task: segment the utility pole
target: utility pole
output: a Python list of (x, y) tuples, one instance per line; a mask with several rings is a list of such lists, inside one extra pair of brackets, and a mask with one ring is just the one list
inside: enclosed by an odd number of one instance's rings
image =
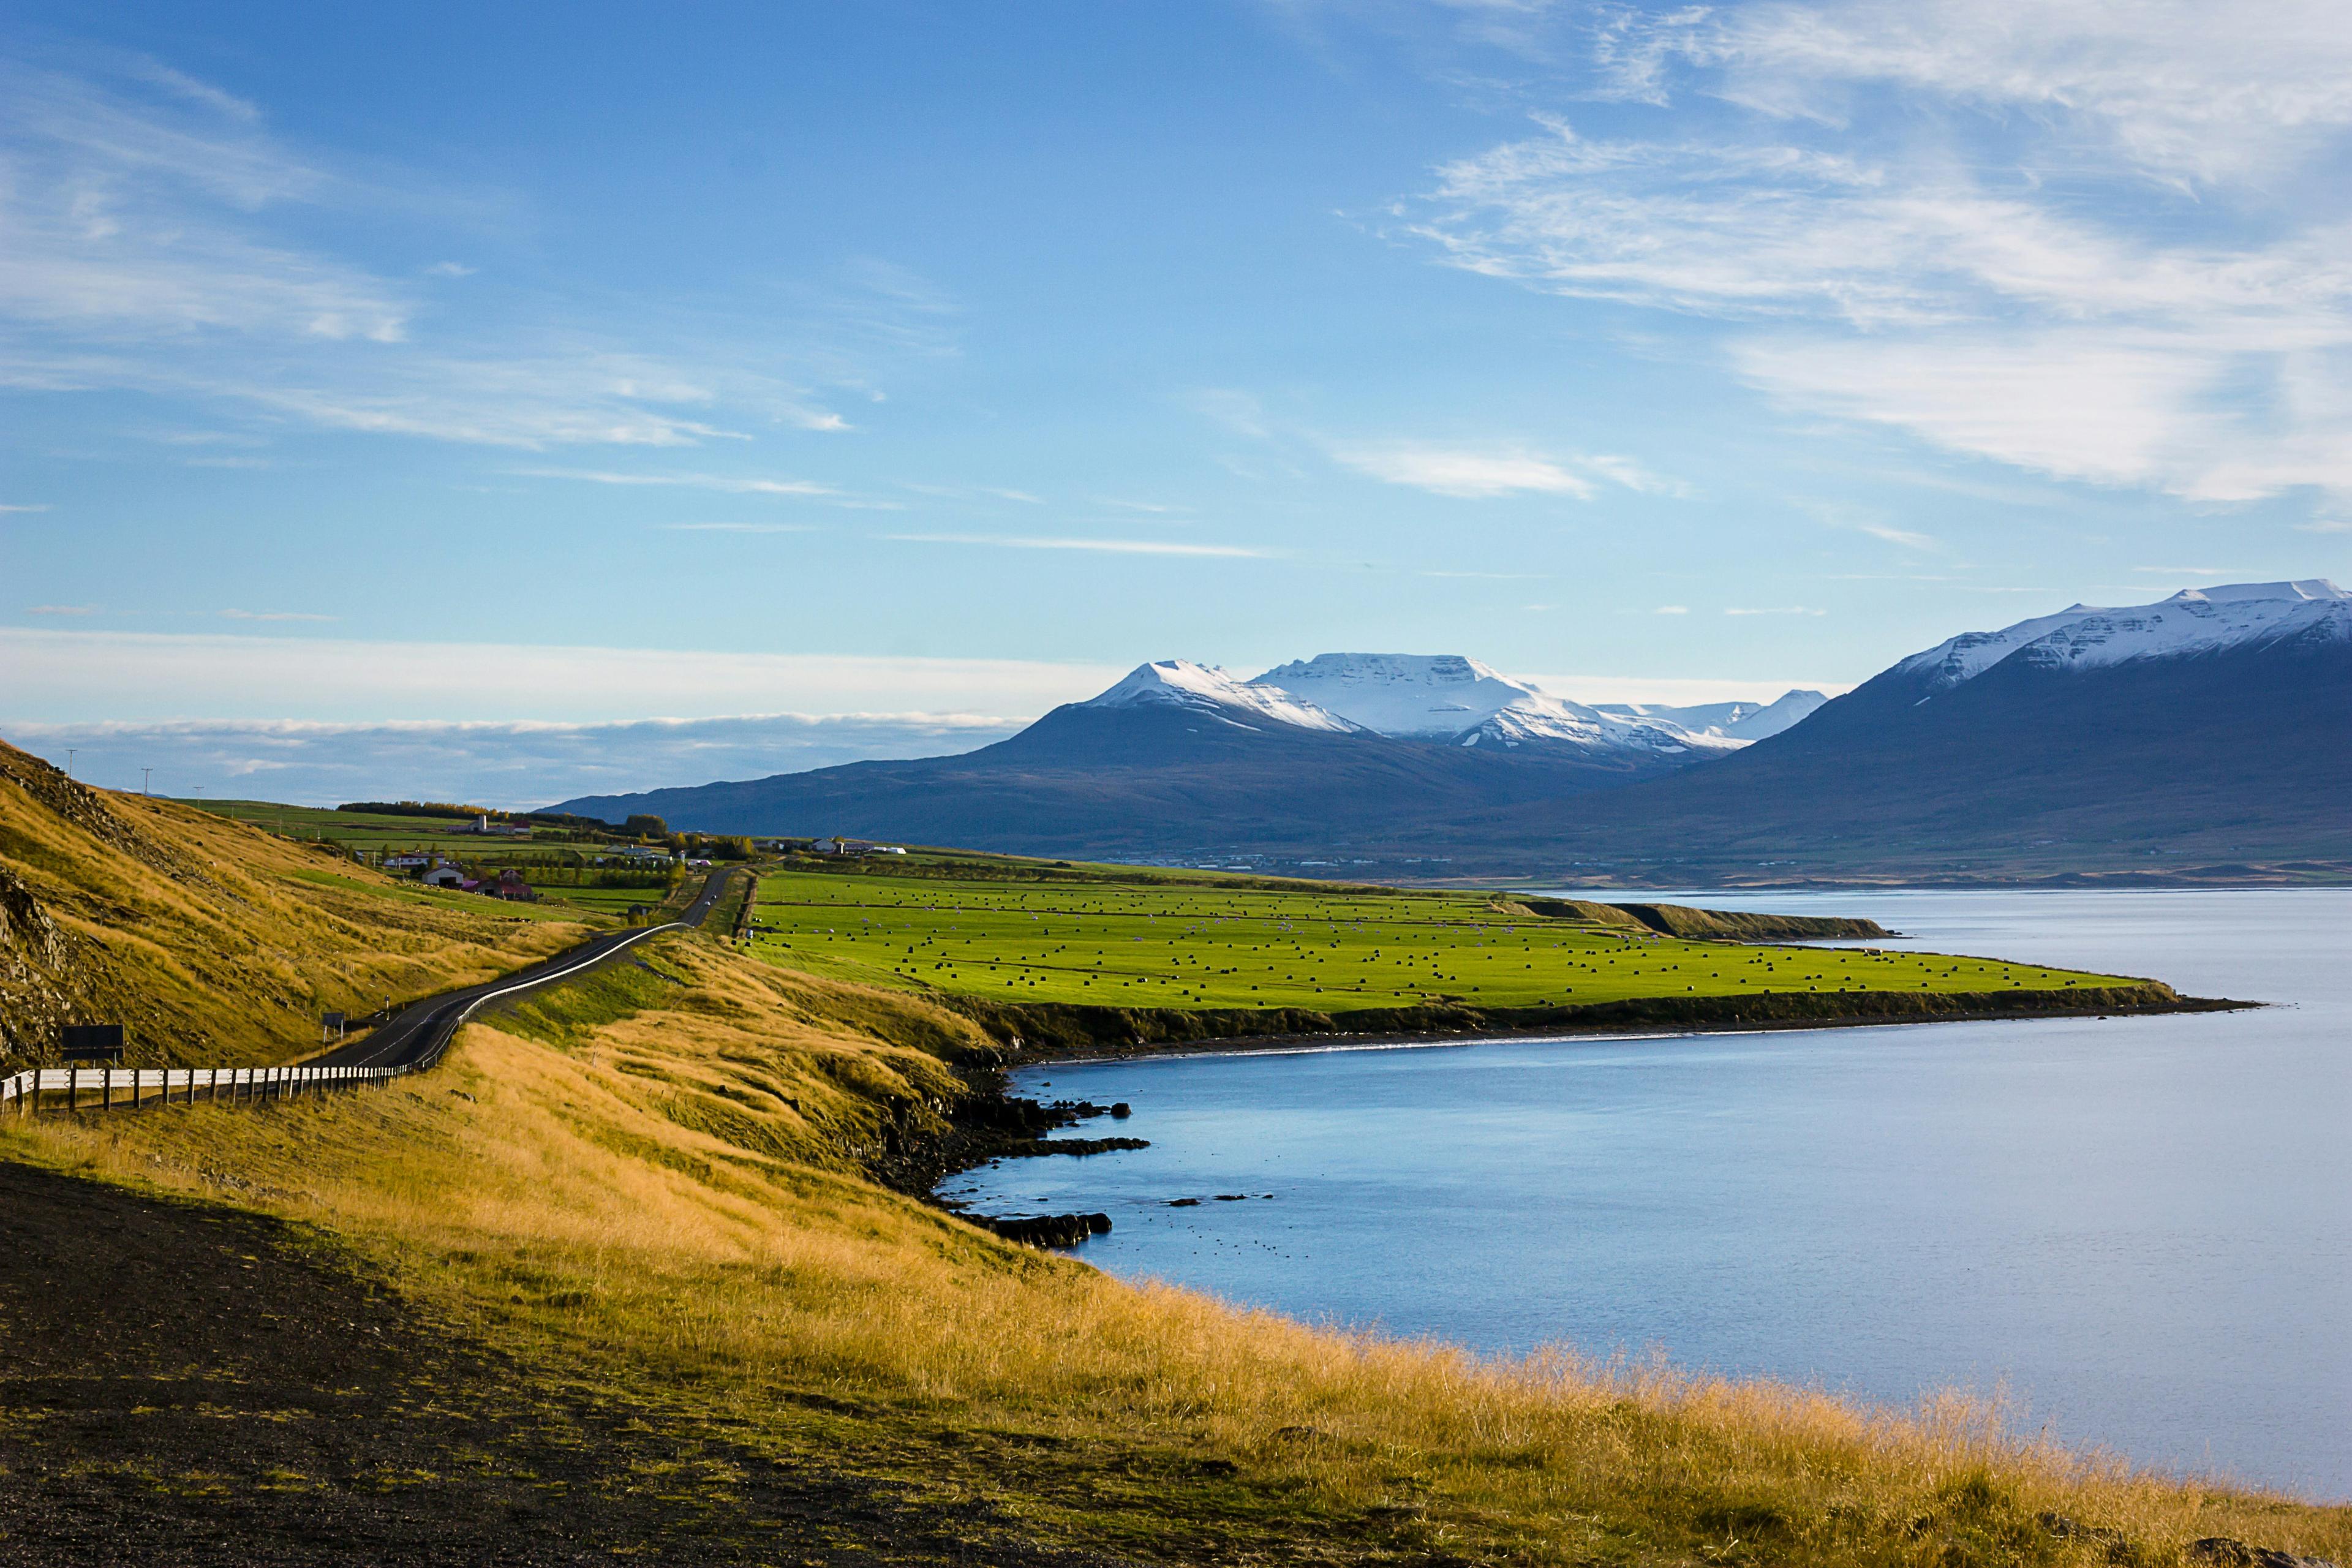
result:
[(68, 775), (69, 780), (73, 779), (75, 768), (75, 759), (78, 748), (68, 748)]

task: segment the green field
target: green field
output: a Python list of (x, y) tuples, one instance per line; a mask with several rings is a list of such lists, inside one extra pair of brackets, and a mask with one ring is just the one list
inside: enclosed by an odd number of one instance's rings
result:
[(595, 856), (604, 842), (626, 842), (628, 837), (619, 832), (570, 842), (570, 830), (538, 827), (532, 838), (517, 839), (457, 831), (476, 818), (455, 816), (426, 816), (345, 811), (262, 801), (184, 799), (177, 802), (304, 842), (322, 842), (373, 854), (415, 851), (513, 865), (583, 866)]
[(1684, 941), (1509, 911), (1486, 896), (1247, 886), (1214, 881), (938, 879), (912, 865), (909, 875), (791, 870), (769, 874), (760, 883), (753, 951), (780, 964), (846, 979), (1023, 1001), (1185, 1008), (1295, 1007), (1330, 1012), (1457, 1002), (1486, 1008), (1582, 1004), (1666, 995), (1860, 991), (1969, 993), (2132, 984), (2123, 979), (1991, 960), (1842, 948), (1748, 945)]

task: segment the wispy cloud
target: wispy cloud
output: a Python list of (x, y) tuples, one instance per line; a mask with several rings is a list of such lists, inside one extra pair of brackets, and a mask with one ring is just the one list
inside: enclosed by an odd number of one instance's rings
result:
[(950, 712), (1001, 717), (1032, 715), (1101, 690), (1125, 674), (1128, 665), (830, 654), (780, 654), (632, 647), (368, 640), (302, 635), (163, 634), (0, 626), (0, 722), (196, 720), (339, 720), (358, 712), (387, 720), (601, 721), (655, 715), (692, 718), (746, 713), (846, 714)]
[(2001, 0), (1769, 0), (1754, 5), (1579, 14), (1541, 35), (1547, 65), (1580, 37), (1591, 69), (1559, 83), (1559, 100), (1597, 89), (1679, 108), (1683, 133), (1652, 139), (1593, 138), (1547, 113), (1538, 133), (1449, 163), (1403, 222), (1451, 265), (1551, 292), (1617, 301), (1724, 322), (1727, 357), (1740, 376), (1792, 407), (1900, 428), (1940, 447), (2074, 479), (2235, 502), (2308, 486), (2352, 494), (2352, 261), (2336, 205), (2288, 193), (2327, 189), (2352, 128), (2352, 13), (2321, 0), (2273, 0), (2229, 11), (2179, 0), (2129, 6), (2071, 0), (2021, 8)]
[(1687, 606), (1676, 605), (1660, 605), (1652, 613), (1661, 616), (1684, 616), (1689, 613)]
[(1143, 540), (1119, 539), (1004, 536), (961, 533), (928, 532), (886, 534), (892, 542), (961, 545), (1040, 551), (1075, 551), (1126, 554), (1264, 559), (1276, 556), (1280, 552), (1247, 546)]
[(1549, 458), (1523, 451), (1460, 449), (1407, 444), (1339, 447), (1332, 454), (1341, 464), (1381, 480), (1455, 497), (1483, 499), (1533, 492), (1589, 500), (1597, 492), (1591, 481)]
[(35, 513), (45, 512), (52, 509), (46, 502), (37, 504), (0, 504), (0, 514), (10, 513)]
[(1879, 523), (1863, 522), (1856, 525), (1859, 531), (1883, 541), (1915, 550), (1926, 551), (1937, 549), (1939, 542), (1929, 535)]
[[(436, 291), (472, 269), (451, 262), (390, 277), (320, 246), (315, 212), (357, 210), (415, 228), (488, 226), (488, 214), (509, 202), (439, 190), (380, 167), (358, 176), (301, 152), (273, 132), (259, 108), (156, 63), (137, 61), (80, 74), (0, 61), (0, 386), (52, 391), (125, 388), (330, 428), (530, 448), (580, 445), (695, 446), (770, 425), (816, 432), (849, 427), (818, 391), (777, 366), (798, 364), (813, 382), (855, 373), (739, 321), (705, 322), (656, 309), (634, 311), (628, 342), (586, 328), (554, 297), (509, 309), (495, 331), (452, 332)], [(881, 284), (863, 279), (849, 293), (873, 302)], [(901, 293), (876, 308), (914, 310)]]
[(2321, 519), (2291, 525), (2295, 531), (2316, 533), (2336, 533), (2352, 532), (2352, 521), (2331, 519)]
[(739, 534), (777, 534), (807, 532), (814, 531), (813, 525), (804, 524), (712, 521), (709, 522), (670, 522), (657, 525), (660, 530), (667, 531), (710, 532)]
[(226, 619), (261, 622), (328, 622), (337, 619), (334, 616), (320, 613), (288, 611), (254, 611), (239, 608), (229, 608), (220, 611), (221, 617)]
[(2138, 565), (2129, 569), (2137, 574), (2173, 577), (2233, 578), (2247, 575), (2246, 569), (2214, 565), (2168, 566), (2158, 565)]
[(1728, 616), (1822, 616), (1827, 615), (1825, 610), (1802, 606), (1784, 606), (1780, 607), (1727, 607), (1723, 613)]
[(568, 479), (609, 486), (695, 489), (730, 494), (821, 498), (835, 498), (841, 493), (832, 487), (808, 480), (697, 473), (643, 473), (549, 468), (532, 468), (509, 470), (520, 477)]
[(100, 606), (92, 605), (36, 605), (28, 607), (26, 613), (36, 616), (84, 616), (100, 613)]
[(574, 796), (758, 777), (863, 760), (957, 753), (1006, 737), (1025, 721), (954, 711), (842, 715), (772, 714), (595, 723), (426, 721), (343, 723), (291, 721), (62, 723), (11, 726), (10, 742), (59, 761), (74, 747), (79, 775), (103, 787), (137, 788), (147, 776), (158, 795), (237, 795), (316, 805), (390, 795), (467, 801), (491, 806), (536, 807)]
[(982, 485), (962, 486), (909, 482), (901, 487), (911, 492), (936, 498), (959, 500), (992, 500), (1028, 505), (1044, 504), (1044, 498), (1030, 492), (1015, 489)]

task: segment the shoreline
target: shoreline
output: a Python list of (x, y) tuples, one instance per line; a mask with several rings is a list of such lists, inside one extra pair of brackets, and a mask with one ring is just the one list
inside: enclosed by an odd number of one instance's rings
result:
[(2225, 998), (2182, 998), (2179, 1004), (2116, 1006), (2100, 1010), (2002, 1010), (1927, 1015), (1862, 1016), (1633, 1026), (1494, 1026), (1449, 1031), (1336, 1032), (1173, 1041), (1107, 1048), (1087, 1055), (1039, 1054), (1035, 1058), (1005, 1063), (1005, 1071), (1167, 1058), (1435, 1047), (1553, 1039), (1633, 1040), (1872, 1027), (1928, 1026), (1948, 1024), (2164, 1016), (2258, 1009), (2273, 1004)]
[[(1763, 997), (1652, 998), (1556, 1009), (1519, 1009), (1462, 1018), (1458, 1026), (1360, 1030), (1307, 1028), (1249, 1034), (1048, 1041), (1033, 1046), (1008, 1026), (1027, 1009), (977, 999), (979, 1010), (960, 1009), (1003, 1042), (994, 1059), (969, 1063), (969, 1094), (948, 1113), (946, 1132), (929, 1137), (901, 1135), (876, 1173), (884, 1183), (961, 1218), (980, 1222), (1012, 1216), (979, 1216), (943, 1198), (937, 1189), (950, 1178), (1000, 1158), (1044, 1153), (1050, 1135), (1098, 1111), (1083, 1101), (1044, 1102), (1011, 1092), (1010, 1074), (1027, 1069), (1171, 1058), (1424, 1048), (1517, 1040), (1582, 1038), (1632, 1040), (1858, 1027), (2169, 1015), (2247, 1010), (2271, 1005), (2263, 1002), (2181, 996), (2160, 982), (2087, 992), (1788, 994), (1772, 999), (1788, 1011), (1779, 1017), (1741, 1016)], [(1166, 1024), (1178, 1010), (1098, 1010), (1096, 1024), (1115, 1016), (1124, 1024)], [(1994, 1001), (2000, 1005), (1944, 1007), (1922, 1003)], [(1853, 1005), (1866, 998), (1883, 1005), (1874, 1008)], [(1643, 1017), (1644, 1013), (1676, 1013), (1682, 1016)], [(1842, 994), (1844, 1003), (1822, 1007)]]

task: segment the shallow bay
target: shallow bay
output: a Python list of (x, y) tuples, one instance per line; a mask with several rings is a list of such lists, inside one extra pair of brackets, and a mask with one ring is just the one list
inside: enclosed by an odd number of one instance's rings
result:
[(2056, 1435), (2168, 1468), (2214, 1471), (2330, 1499), (2352, 1496), (2352, 890), (2324, 891), (1674, 893), (1677, 902), (1879, 918), (1915, 949), (1991, 955), (2151, 976), (2189, 992), (2276, 1004), (2231, 1014), (1240, 1054), (1048, 1068), (1020, 1075), (1019, 1092), (1134, 1105), (1122, 1131), (1152, 1140), (1138, 1153), (1009, 1162), (948, 1184), (947, 1194), (991, 1213), (1106, 1210), (1116, 1226), (1081, 1255), (1119, 1275), (1157, 1277), (1297, 1315), (1511, 1351), (1561, 1341), (1595, 1353), (1658, 1352), (1685, 1367), (1796, 1379), (1894, 1402), (1944, 1385), (2008, 1390)]

